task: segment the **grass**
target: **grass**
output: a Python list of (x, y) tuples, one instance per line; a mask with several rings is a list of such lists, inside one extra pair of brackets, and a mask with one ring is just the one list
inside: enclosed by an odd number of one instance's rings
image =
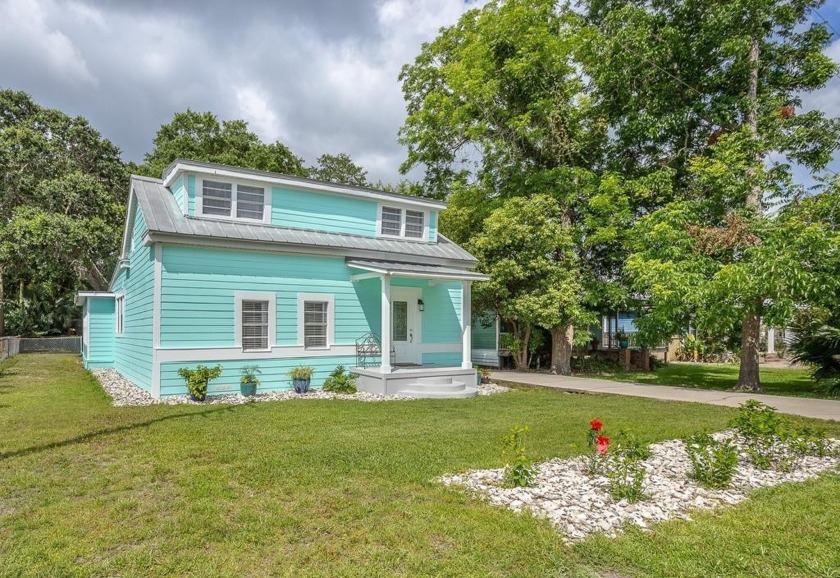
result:
[[(735, 411), (727, 408), (609, 396), (579, 395), (538, 388), (471, 400), (428, 400), (374, 404), (313, 400), (231, 406), (116, 408), (73, 356), (29, 354), (0, 381), (0, 576), (575, 576), (807, 576), (840, 566), (840, 477), (831, 474), (811, 483), (764, 490), (746, 503), (720, 513), (698, 515), (695, 523), (668, 522), (648, 533), (632, 532), (617, 541), (597, 537), (571, 548), (545, 521), (495, 507), (434, 482), (442, 473), (501, 466), (499, 439), (515, 424), (530, 424), (529, 452), (536, 460), (584, 452), (587, 422), (597, 415), (612, 431), (629, 430), (648, 442), (724, 427)], [(825, 424), (834, 436), (840, 434), (840, 424)]]
[[(652, 372), (601, 372), (596, 375), (605, 379), (646, 384), (676, 386), (701, 389), (730, 390), (737, 384), (739, 366), (734, 364), (714, 364), (670, 363)], [(809, 370), (801, 369), (760, 367), (760, 378), (766, 394), (803, 397), (827, 398), (825, 391), (811, 378)]]

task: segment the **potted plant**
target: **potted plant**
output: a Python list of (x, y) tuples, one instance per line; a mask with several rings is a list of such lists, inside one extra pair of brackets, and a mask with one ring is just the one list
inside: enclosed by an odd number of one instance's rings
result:
[(240, 384), (240, 390), (242, 395), (246, 397), (251, 397), (255, 395), (257, 387), (260, 383), (260, 379), (256, 376), (261, 374), (261, 371), (257, 365), (245, 365), (240, 370), (241, 375)]
[(223, 370), (220, 365), (210, 368), (199, 364), (196, 369), (191, 369), (183, 367), (178, 369), (178, 375), (184, 379), (188, 390), (191, 401), (203, 401), (206, 399), (209, 381), (217, 378), (221, 375)]
[(312, 375), (314, 371), (314, 368), (307, 366), (298, 366), (289, 371), (288, 375), (292, 380), (294, 389), (296, 393), (303, 394), (307, 392), (309, 388)]
[(616, 334), (616, 340), (618, 341), (620, 349), (627, 349), (629, 345), (629, 339), (627, 334), (620, 330)]

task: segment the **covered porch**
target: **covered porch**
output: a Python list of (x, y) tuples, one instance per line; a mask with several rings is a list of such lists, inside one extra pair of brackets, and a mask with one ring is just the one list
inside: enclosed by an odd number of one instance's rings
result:
[(356, 340), (357, 361), (353, 371), (359, 375), (358, 386), (361, 390), (379, 394), (445, 398), (471, 397), (477, 394), (477, 375), (472, 366), (471, 311), (471, 285), (473, 281), (488, 279), (483, 274), (455, 267), (410, 263), (348, 259), (347, 264), (353, 273), (351, 277), (363, 302), (372, 332)]

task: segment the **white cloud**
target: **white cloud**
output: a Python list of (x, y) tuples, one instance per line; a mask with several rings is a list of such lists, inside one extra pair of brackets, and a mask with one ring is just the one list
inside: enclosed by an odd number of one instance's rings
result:
[(239, 115), (249, 122), (251, 129), (258, 134), (264, 142), (274, 142), (282, 137), (279, 120), (277, 116), (271, 108), (266, 98), (258, 88), (251, 86), (243, 86), (235, 88), (235, 95), (239, 110)]
[[(0, 51), (6, 58), (27, 57), (46, 69), (53, 75), (63, 79), (69, 84), (98, 84), (97, 78), (91, 73), (82, 54), (68, 36), (50, 23), (50, 16), (58, 11), (57, 4), (49, 0), (5, 0), (0, 6)], [(91, 15), (89, 10), (87, 17)]]

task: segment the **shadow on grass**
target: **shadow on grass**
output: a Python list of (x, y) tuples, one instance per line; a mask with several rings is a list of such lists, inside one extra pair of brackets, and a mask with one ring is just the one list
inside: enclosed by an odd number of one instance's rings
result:
[(16, 450), (0, 453), (0, 461), (15, 457), (19, 457), (85, 442), (101, 437), (145, 427), (158, 423), (192, 416), (205, 417), (217, 413), (234, 411), (238, 408), (250, 406), (251, 403), (231, 406), (222, 406), (215, 408), (209, 408), (202, 411), (183, 412), (151, 419), (145, 421), (96, 430), (69, 439), (46, 443)]

